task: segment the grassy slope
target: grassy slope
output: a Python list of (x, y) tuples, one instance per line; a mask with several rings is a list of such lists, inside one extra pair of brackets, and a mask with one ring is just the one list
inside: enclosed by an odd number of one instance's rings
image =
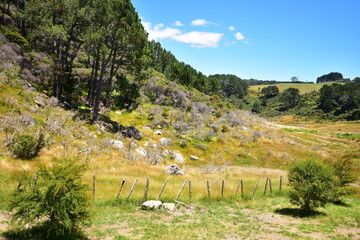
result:
[(279, 89), (280, 92), (288, 88), (298, 88), (301, 94), (307, 93), (313, 91), (318, 91), (322, 86), (335, 83), (336, 82), (323, 82), (325, 83), (311, 84), (306, 84), (286, 83), (279, 84), (263, 85), (253, 85), (249, 88), (252, 92), (256, 93), (261, 92), (261, 89), (266, 87), (276, 85)]
[[(120, 151), (106, 145), (106, 141), (118, 137), (113, 134), (102, 131), (101, 127), (88, 125), (71, 117), (74, 113), (49, 105), (37, 108), (33, 99), (43, 96), (36, 92), (29, 92), (22, 90), (21, 83), (16, 81), (16, 73), (6, 74), (1, 73), (0, 89), (1, 93), (0, 102), (1, 120), (11, 119), (10, 125), (17, 126), (19, 131), (28, 132), (34, 131), (45, 124), (46, 119), (57, 121), (61, 128), (53, 131), (49, 125), (47, 131), (52, 134), (53, 145), (41, 152), (40, 156), (30, 161), (23, 161), (12, 158), (5, 146), (1, 145), (0, 162), (0, 209), (6, 210), (11, 192), (17, 185), (16, 174), (23, 169), (33, 172), (41, 165), (49, 165), (56, 157), (75, 156), (89, 162), (90, 169), (84, 178), (90, 187), (93, 174), (97, 177), (97, 189), (95, 197), (95, 222), (93, 227), (88, 230), (90, 235), (100, 239), (106, 236), (114, 236), (127, 235), (131, 238), (138, 236), (147, 239), (158, 238), (157, 233), (165, 234), (159, 239), (168, 239), (173, 231), (179, 239), (195, 238), (201, 235), (205, 229), (211, 229), (208, 236), (213, 239), (228, 238), (232, 236), (261, 238), (263, 231), (281, 235), (300, 238), (308, 232), (324, 231), (325, 236), (337, 236), (336, 229), (331, 233), (309, 225), (306, 220), (300, 222), (294, 227), (300, 230), (294, 230), (292, 224), (275, 228), (271, 222), (264, 224), (262, 218), (264, 214), (272, 213), (276, 208), (290, 207), (283, 196), (261, 199), (266, 177), (271, 177), (275, 188), (278, 184), (279, 175), (287, 175), (285, 171), (268, 169), (269, 167), (283, 169), (300, 159), (315, 159), (338, 158), (346, 154), (356, 152), (360, 147), (358, 136), (359, 123), (326, 123), (328, 124), (281, 122), (282, 126), (268, 123), (243, 113), (245, 122), (249, 130), (229, 127), (229, 131), (221, 134), (209, 141), (195, 140), (192, 134), (182, 136), (189, 141), (187, 147), (181, 148), (179, 144), (181, 139), (177, 137), (172, 127), (161, 129), (163, 136), (154, 135), (152, 130), (144, 130), (143, 126), (152, 123), (147, 117), (152, 105), (142, 105), (144, 113), (136, 111), (119, 113), (111, 112), (107, 115), (125, 125), (134, 125), (142, 131), (144, 138), (136, 144), (142, 148), (146, 142), (151, 141), (157, 143), (161, 137), (171, 138), (173, 144), (169, 149), (182, 154), (186, 161), (179, 165), (185, 170), (185, 176), (167, 176), (163, 169), (174, 161), (170, 158), (166, 158), (155, 167), (139, 157), (133, 161), (127, 160), (128, 151)], [(203, 212), (200, 207), (189, 214), (170, 215), (166, 213), (157, 214), (141, 212), (127, 203), (119, 209), (110, 204), (115, 198), (121, 179), (126, 176), (128, 180), (121, 195), (122, 200), (127, 193), (136, 177), (140, 179), (130, 199), (134, 201), (142, 198), (146, 175), (151, 177), (149, 198), (156, 198), (165, 179), (170, 179), (163, 195), (164, 200), (171, 201), (175, 198), (184, 180), (193, 180), (193, 201), (206, 205), (208, 210)], [(359, 213), (359, 201), (350, 200), (353, 207), (348, 209), (332, 207), (336, 210), (323, 209), (328, 215), (315, 220), (339, 228), (350, 229), (348, 234), (353, 234), (356, 223), (355, 213)], [(206, 180), (211, 181), (212, 198), (221, 200), (221, 180), (225, 180), (225, 189), (224, 199), (231, 199), (240, 179), (244, 180), (246, 197), (250, 196), (257, 179), (260, 179), (259, 189), (256, 196), (257, 200), (242, 202), (217, 202), (203, 203), (206, 196)], [(17, 124), (20, 117), (28, 114), (36, 123), (31, 129)], [(345, 211), (346, 215), (340, 219), (352, 219), (342, 227), (339, 220), (332, 222), (338, 211)], [(188, 189), (186, 188), (179, 200), (188, 202)], [(84, 146), (93, 149), (90, 153), (77, 154)], [(253, 134), (257, 130), (261, 132), (262, 137), (254, 141)], [(0, 136), (3, 140), (8, 136), (4, 129), (0, 129)], [(219, 173), (205, 174), (205, 171), (211, 172), (224, 165)], [(4, 230), (4, 224), (7, 220), (0, 219), (0, 231)], [(132, 141), (128, 139), (122, 139), (127, 149)], [(245, 208), (251, 208), (257, 217), (252, 217)], [(199, 161), (188, 160), (191, 155), (199, 156)], [(126, 234), (116, 231), (119, 225), (125, 229)], [(208, 150), (198, 149), (197, 144), (203, 144)], [(360, 159), (356, 158), (356, 164), (360, 169)], [(224, 164), (233, 165), (226, 168)], [(240, 140), (235, 133), (241, 135)], [(175, 223), (168, 226), (167, 222)], [(288, 131), (295, 128), (299, 130)], [(224, 226), (228, 232), (223, 231)], [(255, 228), (260, 225), (265, 227)]]

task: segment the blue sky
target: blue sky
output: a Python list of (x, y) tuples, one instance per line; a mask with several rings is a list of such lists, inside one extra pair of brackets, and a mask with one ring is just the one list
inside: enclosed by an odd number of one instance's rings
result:
[(163, 47), (174, 54), (178, 60), (186, 62), (206, 75), (219, 73), (228, 74), (234, 74), (244, 79), (252, 78), (268, 80), (290, 81), (291, 76), (298, 76), (300, 81), (316, 81), (317, 77), (332, 72), (340, 72), (346, 77), (352, 79), (360, 75), (360, 0), (215, 0), (131, 0), (151, 38), (161, 43)]

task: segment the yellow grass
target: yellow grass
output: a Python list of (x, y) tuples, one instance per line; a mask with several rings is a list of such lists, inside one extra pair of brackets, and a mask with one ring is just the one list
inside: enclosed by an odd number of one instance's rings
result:
[(251, 92), (258, 94), (261, 92), (262, 88), (263, 88), (274, 85), (278, 87), (280, 92), (288, 88), (295, 88), (299, 89), (300, 93), (303, 94), (313, 91), (318, 91), (322, 86), (332, 84), (336, 82), (326, 82), (324, 83), (320, 83), (316, 84), (308, 83), (303, 84), (289, 83), (274, 84), (266, 85), (253, 85), (249, 88)]

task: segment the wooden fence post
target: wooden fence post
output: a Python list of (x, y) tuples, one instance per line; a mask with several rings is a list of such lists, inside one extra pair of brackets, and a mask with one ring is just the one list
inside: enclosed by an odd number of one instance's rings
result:
[(244, 185), (243, 180), (240, 180), (241, 184), (241, 196), (243, 199), (244, 195)]
[(147, 200), (148, 188), (149, 190), (150, 177), (147, 177), (146, 182), (144, 193), (144, 195), (142, 201), (143, 202)]
[(186, 179), (183, 184), (176, 197), (175, 200), (177, 200), (180, 196), (182, 192), (184, 187), (186, 186), (184, 185), (188, 182), (187, 181)]
[(156, 200), (159, 200), (164, 190), (166, 185), (167, 185), (168, 179), (166, 179), (164, 184), (160, 191), (160, 192)]
[(92, 189), (93, 201), (95, 201), (95, 197), (96, 185), (96, 177), (94, 173), (93, 178), (93, 188)]
[(266, 181), (263, 195), (267, 194), (266, 193), (268, 184), (269, 178), (266, 178)]
[(210, 183), (209, 179), (208, 181), (207, 179), (207, 186), (208, 198), (212, 197), (211, 196)]
[(131, 188), (127, 197), (126, 196), (126, 200), (127, 202), (130, 197), (136, 184), (138, 180), (138, 178), (136, 178)]
[(237, 187), (235, 192), (234, 197), (236, 197), (241, 184), (241, 180), (239, 180)]
[(280, 176), (279, 190), (281, 191), (282, 190), (283, 176)]
[(123, 178), (120, 188), (118, 192), (116, 200), (117, 199), (119, 199), (120, 195), (121, 192), (126, 181), (126, 178)]
[(226, 181), (222, 180), (222, 186), (221, 195), (223, 199), (224, 195), (224, 189), (225, 185), (224, 187), (225, 183), (225, 182)]
[(192, 201), (192, 183), (190, 179), (189, 182), (189, 193), (190, 205)]
[(270, 178), (269, 179), (269, 186), (270, 194), (272, 194), (272, 182)]
[(253, 198), (257, 189), (258, 185), (260, 179), (258, 179), (254, 188), (251, 198)]

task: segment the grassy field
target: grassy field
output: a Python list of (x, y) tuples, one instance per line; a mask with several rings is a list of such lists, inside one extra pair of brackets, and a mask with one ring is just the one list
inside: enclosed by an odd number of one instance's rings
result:
[[(142, 105), (141, 111), (125, 112), (107, 112), (106, 116), (126, 126), (135, 125), (142, 133), (143, 137), (139, 142), (104, 130), (104, 123), (90, 125), (76, 117), (76, 113), (48, 104), (38, 107), (34, 100), (46, 102), (46, 97), (35, 92), (23, 91), (20, 84), (13, 83), (9, 84), (0, 82), (0, 89), (3, 94), (0, 98), (0, 136), (2, 143), (0, 151), (0, 234), (7, 230), (11, 213), (7, 212), (12, 193), (18, 184), (17, 176), (24, 170), (33, 175), (40, 166), (50, 166), (65, 157), (75, 158), (88, 164), (89, 168), (83, 179), (89, 187), (88, 194), (92, 198), (93, 175), (96, 179), (95, 200), (93, 204), (93, 225), (86, 229), (86, 234), (93, 239), (262, 239), (267, 236), (274, 239), (310, 238), (359, 239), (359, 194), (346, 200), (347, 206), (336, 206), (332, 205), (320, 210), (321, 214), (305, 219), (294, 217), (296, 210), (288, 201), (285, 193), (279, 193), (279, 176), (284, 176), (284, 189), (286, 193), (286, 169), (300, 160), (312, 159), (318, 160), (340, 159), (351, 156), (359, 173), (360, 171), (360, 145), (359, 136), (360, 122), (304, 122), (288, 117), (283, 118), (278, 122), (269, 122), (244, 111), (233, 112), (217, 117), (213, 115), (186, 115), (184, 121), (192, 122), (193, 118), (199, 117), (204, 125), (203, 129), (194, 128), (180, 136), (172, 125), (161, 127), (162, 135), (155, 135), (153, 130), (143, 128), (154, 123), (148, 117), (153, 106), (149, 104)], [(190, 209), (179, 209), (172, 213), (162, 211), (154, 212), (145, 212), (139, 209), (138, 204), (143, 197), (146, 177), (150, 177), (149, 199), (156, 199), (166, 179), (168, 183), (160, 200), (172, 203), (185, 180), (192, 180), (192, 198)], [(50, 136), (50, 146), (42, 150), (39, 156), (31, 160), (20, 160), (13, 157), (5, 145), (13, 133), (32, 134), (42, 130)], [(179, 153), (184, 157), (184, 162), (178, 164), (185, 172), (185, 176), (170, 176), (164, 172), (164, 168), (175, 162), (173, 158), (164, 156), (157, 164), (151, 163), (148, 158), (136, 155), (135, 148), (143, 148), (150, 153), (161, 154), (164, 150)], [(166, 121), (174, 122), (181, 112), (165, 106), (162, 110)], [(179, 198), (180, 201), (190, 204), (189, 184), (187, 184)], [(266, 178), (272, 178), (273, 196), (268, 192), (263, 196)], [(109, 145), (109, 139), (121, 140), (124, 144), (124, 148), (120, 150)], [(120, 203), (115, 200), (122, 178), (128, 179), (120, 195)], [(240, 190), (235, 194), (240, 179), (244, 181), (244, 198), (240, 198)], [(208, 126), (216, 123), (219, 131), (214, 136), (205, 135), (212, 129)], [(137, 177), (138, 181), (128, 202), (124, 201)], [(163, 146), (158, 142), (164, 137), (171, 140), (171, 146)], [(207, 180), (211, 189), (211, 199), (207, 195)], [(258, 179), (259, 183), (253, 200), (251, 197)], [(189, 160), (192, 155), (199, 157), (198, 161)], [(224, 192), (222, 195), (222, 184), (224, 180)]]
[(250, 89), (250, 93), (257, 94), (261, 92), (261, 89), (269, 86), (273, 86), (274, 85), (278, 87), (280, 92), (288, 88), (298, 88), (301, 94), (307, 93), (313, 91), (318, 91), (322, 86), (335, 83), (336, 82), (324, 82), (326, 83), (311, 84), (313, 83), (306, 84), (286, 83), (279, 84), (263, 85), (254, 85), (250, 86), (249, 91)]

